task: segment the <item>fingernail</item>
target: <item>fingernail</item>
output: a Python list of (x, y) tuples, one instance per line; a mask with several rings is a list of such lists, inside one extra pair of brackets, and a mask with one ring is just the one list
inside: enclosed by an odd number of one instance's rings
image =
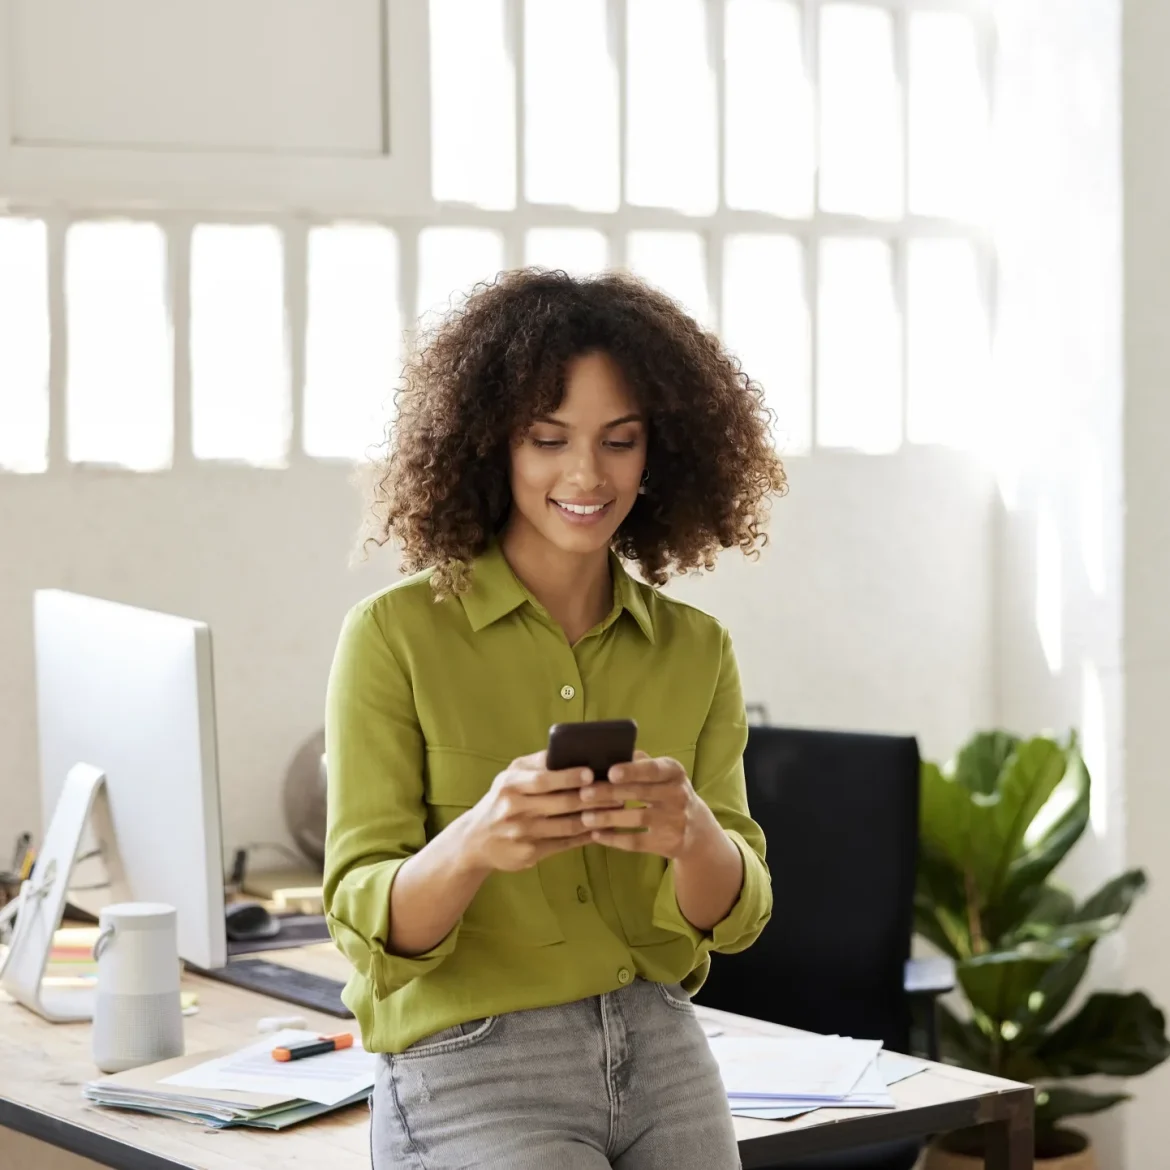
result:
[(620, 766), (614, 766), (609, 770), (608, 775), (610, 781), (617, 782), (621, 780), (623, 775), (623, 772)]
[(588, 769), (583, 769), (581, 773), (582, 784), (588, 784), (592, 782), (593, 776), (592, 771)]

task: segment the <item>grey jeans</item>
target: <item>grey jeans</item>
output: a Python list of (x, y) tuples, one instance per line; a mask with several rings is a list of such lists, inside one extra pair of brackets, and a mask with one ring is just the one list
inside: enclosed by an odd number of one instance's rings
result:
[(515, 1170), (729, 1170), (740, 1166), (731, 1116), (718, 1070), (694, 1011), (682, 989), (639, 980), (620, 991), (556, 1007), (517, 1012), (464, 1024), (424, 1039), (400, 1055), (379, 1057), (372, 1106), (371, 1151), (374, 1170), (463, 1170), (470, 1167)]

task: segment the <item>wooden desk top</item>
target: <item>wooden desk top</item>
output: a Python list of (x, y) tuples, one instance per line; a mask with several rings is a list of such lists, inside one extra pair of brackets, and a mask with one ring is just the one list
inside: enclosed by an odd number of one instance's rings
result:
[[(89, 1024), (49, 1024), (14, 1002), (0, 1002), (0, 1124), (111, 1166), (134, 1170), (268, 1170), (272, 1166), (328, 1166), (333, 1170), (369, 1170), (368, 1110), (361, 1105), (279, 1133), (243, 1128), (219, 1131), (139, 1113), (94, 1107), (82, 1098), (80, 1085), (101, 1075), (91, 1061)], [(822, 1109), (782, 1123), (735, 1118), (744, 1168), (764, 1166), (814, 1153), (987, 1123), (1003, 1134), (1002, 1151), (986, 1163), (994, 1170), (1025, 1170), (1031, 1166), (1032, 1088), (947, 1066), (931, 1065), (927, 1071), (891, 1087), (898, 1107), (892, 1111)], [(184, 1020), (187, 1053), (208, 1051), (256, 1039), (256, 1019), (268, 1015), (304, 1015), (308, 1027), (336, 1031), (338, 1020), (215, 981), (185, 974), (182, 987), (199, 993), (199, 1013)], [(294, 951), (268, 952), (264, 958), (336, 978), (345, 977), (345, 961), (329, 943)], [(698, 1007), (700, 1015), (718, 1022), (727, 1034), (779, 1034), (786, 1028)]]

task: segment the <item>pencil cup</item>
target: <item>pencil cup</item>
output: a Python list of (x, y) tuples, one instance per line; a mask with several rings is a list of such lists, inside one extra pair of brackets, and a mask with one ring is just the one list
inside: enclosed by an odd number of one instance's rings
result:
[(180, 966), (177, 951), (176, 912), (172, 906), (156, 903), (125, 903), (108, 906), (101, 911), (99, 936), (93, 950), (98, 966), (93, 1033), (93, 1057), (102, 1072), (113, 1073), (182, 1055), (184, 1050), (180, 995)]

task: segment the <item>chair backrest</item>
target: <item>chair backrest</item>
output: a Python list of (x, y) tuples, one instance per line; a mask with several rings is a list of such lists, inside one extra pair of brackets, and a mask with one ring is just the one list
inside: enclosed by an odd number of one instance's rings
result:
[(819, 1032), (882, 1040), (892, 1050), (906, 1051), (910, 1019), (902, 981), (911, 943), (918, 829), (919, 752), (913, 737), (752, 726), (744, 759), (749, 807), (765, 834), (774, 895), (774, 915), (759, 940), (741, 955), (713, 955), (710, 977), (695, 999), (700, 1003)]

